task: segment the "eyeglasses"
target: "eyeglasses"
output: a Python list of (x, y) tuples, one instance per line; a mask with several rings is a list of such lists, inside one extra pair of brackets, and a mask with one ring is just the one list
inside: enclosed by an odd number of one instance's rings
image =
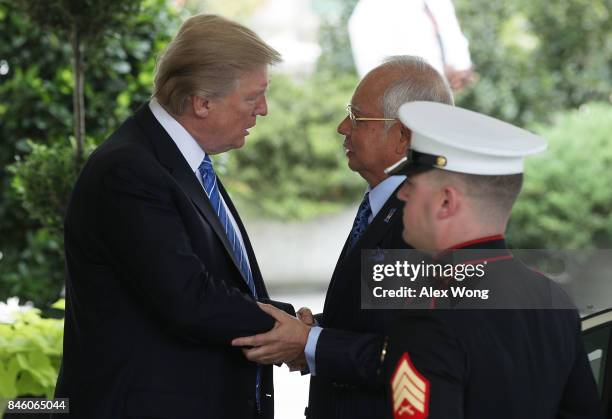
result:
[(348, 116), (350, 120), (353, 127), (357, 126), (357, 121), (396, 121), (396, 119), (394, 118), (378, 118), (360, 117), (356, 117), (353, 111), (352, 106), (353, 105), (348, 104), (346, 108)]

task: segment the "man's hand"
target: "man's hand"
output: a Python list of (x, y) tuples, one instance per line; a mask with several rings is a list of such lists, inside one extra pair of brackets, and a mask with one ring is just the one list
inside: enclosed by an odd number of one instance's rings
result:
[(310, 309), (306, 307), (301, 307), (297, 312), (297, 318), (303, 322), (305, 324), (309, 326), (313, 326), (315, 323), (314, 317), (311, 310)]
[(446, 65), (444, 69), (445, 75), (448, 81), (451, 88), (454, 92), (458, 92), (474, 82), (478, 79), (478, 75), (474, 72), (473, 68), (469, 68), (464, 70), (458, 70), (452, 67), (453, 66)]
[(292, 361), (286, 363), (289, 368), (290, 372), (299, 371), (303, 371), (307, 369), (307, 363), (306, 358), (304, 353)]
[(296, 318), (270, 305), (266, 304), (258, 303), (261, 309), (276, 320), (275, 326), (269, 331), (265, 333), (246, 337), (237, 338), (232, 341), (232, 346), (250, 346), (254, 348), (242, 350), (248, 360), (262, 364), (271, 364), (294, 361), (298, 358), (303, 356), (304, 349), (310, 330), (310, 326), (305, 324)]

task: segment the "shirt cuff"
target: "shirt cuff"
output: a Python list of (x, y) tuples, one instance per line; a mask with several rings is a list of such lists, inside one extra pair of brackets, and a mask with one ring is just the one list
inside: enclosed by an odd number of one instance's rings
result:
[(315, 358), (316, 348), (318, 340), (320, 334), (323, 329), (318, 326), (313, 326), (310, 331), (308, 337), (306, 345), (304, 350), (305, 356), (310, 372), (311, 376), (316, 376), (315, 363)]

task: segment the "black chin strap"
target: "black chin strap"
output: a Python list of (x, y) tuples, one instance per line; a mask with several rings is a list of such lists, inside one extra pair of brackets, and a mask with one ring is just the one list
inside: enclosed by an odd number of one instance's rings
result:
[(439, 156), (430, 154), (423, 153), (413, 150), (409, 150), (407, 157), (408, 162), (410, 166), (440, 167), (444, 167), (447, 163), (447, 159), (443, 156)]

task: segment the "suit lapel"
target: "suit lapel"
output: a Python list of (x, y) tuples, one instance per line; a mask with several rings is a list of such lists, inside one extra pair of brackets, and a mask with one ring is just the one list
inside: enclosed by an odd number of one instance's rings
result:
[(229, 195), (217, 176), (219, 190), (228, 208), (235, 220), (241, 234), (244, 244), (257, 292), (258, 298), (268, 298), (268, 294), (252, 246), (246, 230), (236, 209)]
[[(324, 321), (327, 325), (335, 313), (335, 309), (340, 305), (332, 303), (337, 295), (342, 295), (343, 291), (351, 284), (360, 286), (361, 280), (360, 276), (361, 268), (361, 249), (375, 249), (379, 244), (388, 234), (389, 230), (395, 226), (397, 229), (397, 224), (401, 219), (403, 202), (397, 199), (396, 195), (397, 189), (389, 198), (352, 249), (346, 255), (346, 248), (348, 244), (348, 237), (346, 241), (334, 271), (326, 297), (324, 307)], [(354, 269), (355, 265), (359, 268)]]
[(147, 135), (150, 140), (159, 161), (167, 169), (189, 198), (200, 213), (207, 221), (215, 232), (240, 273), (239, 267), (224, 229), (220, 222), (201, 185), (195, 175), (172, 139), (153, 115), (147, 103), (140, 108), (136, 114), (136, 120)]

